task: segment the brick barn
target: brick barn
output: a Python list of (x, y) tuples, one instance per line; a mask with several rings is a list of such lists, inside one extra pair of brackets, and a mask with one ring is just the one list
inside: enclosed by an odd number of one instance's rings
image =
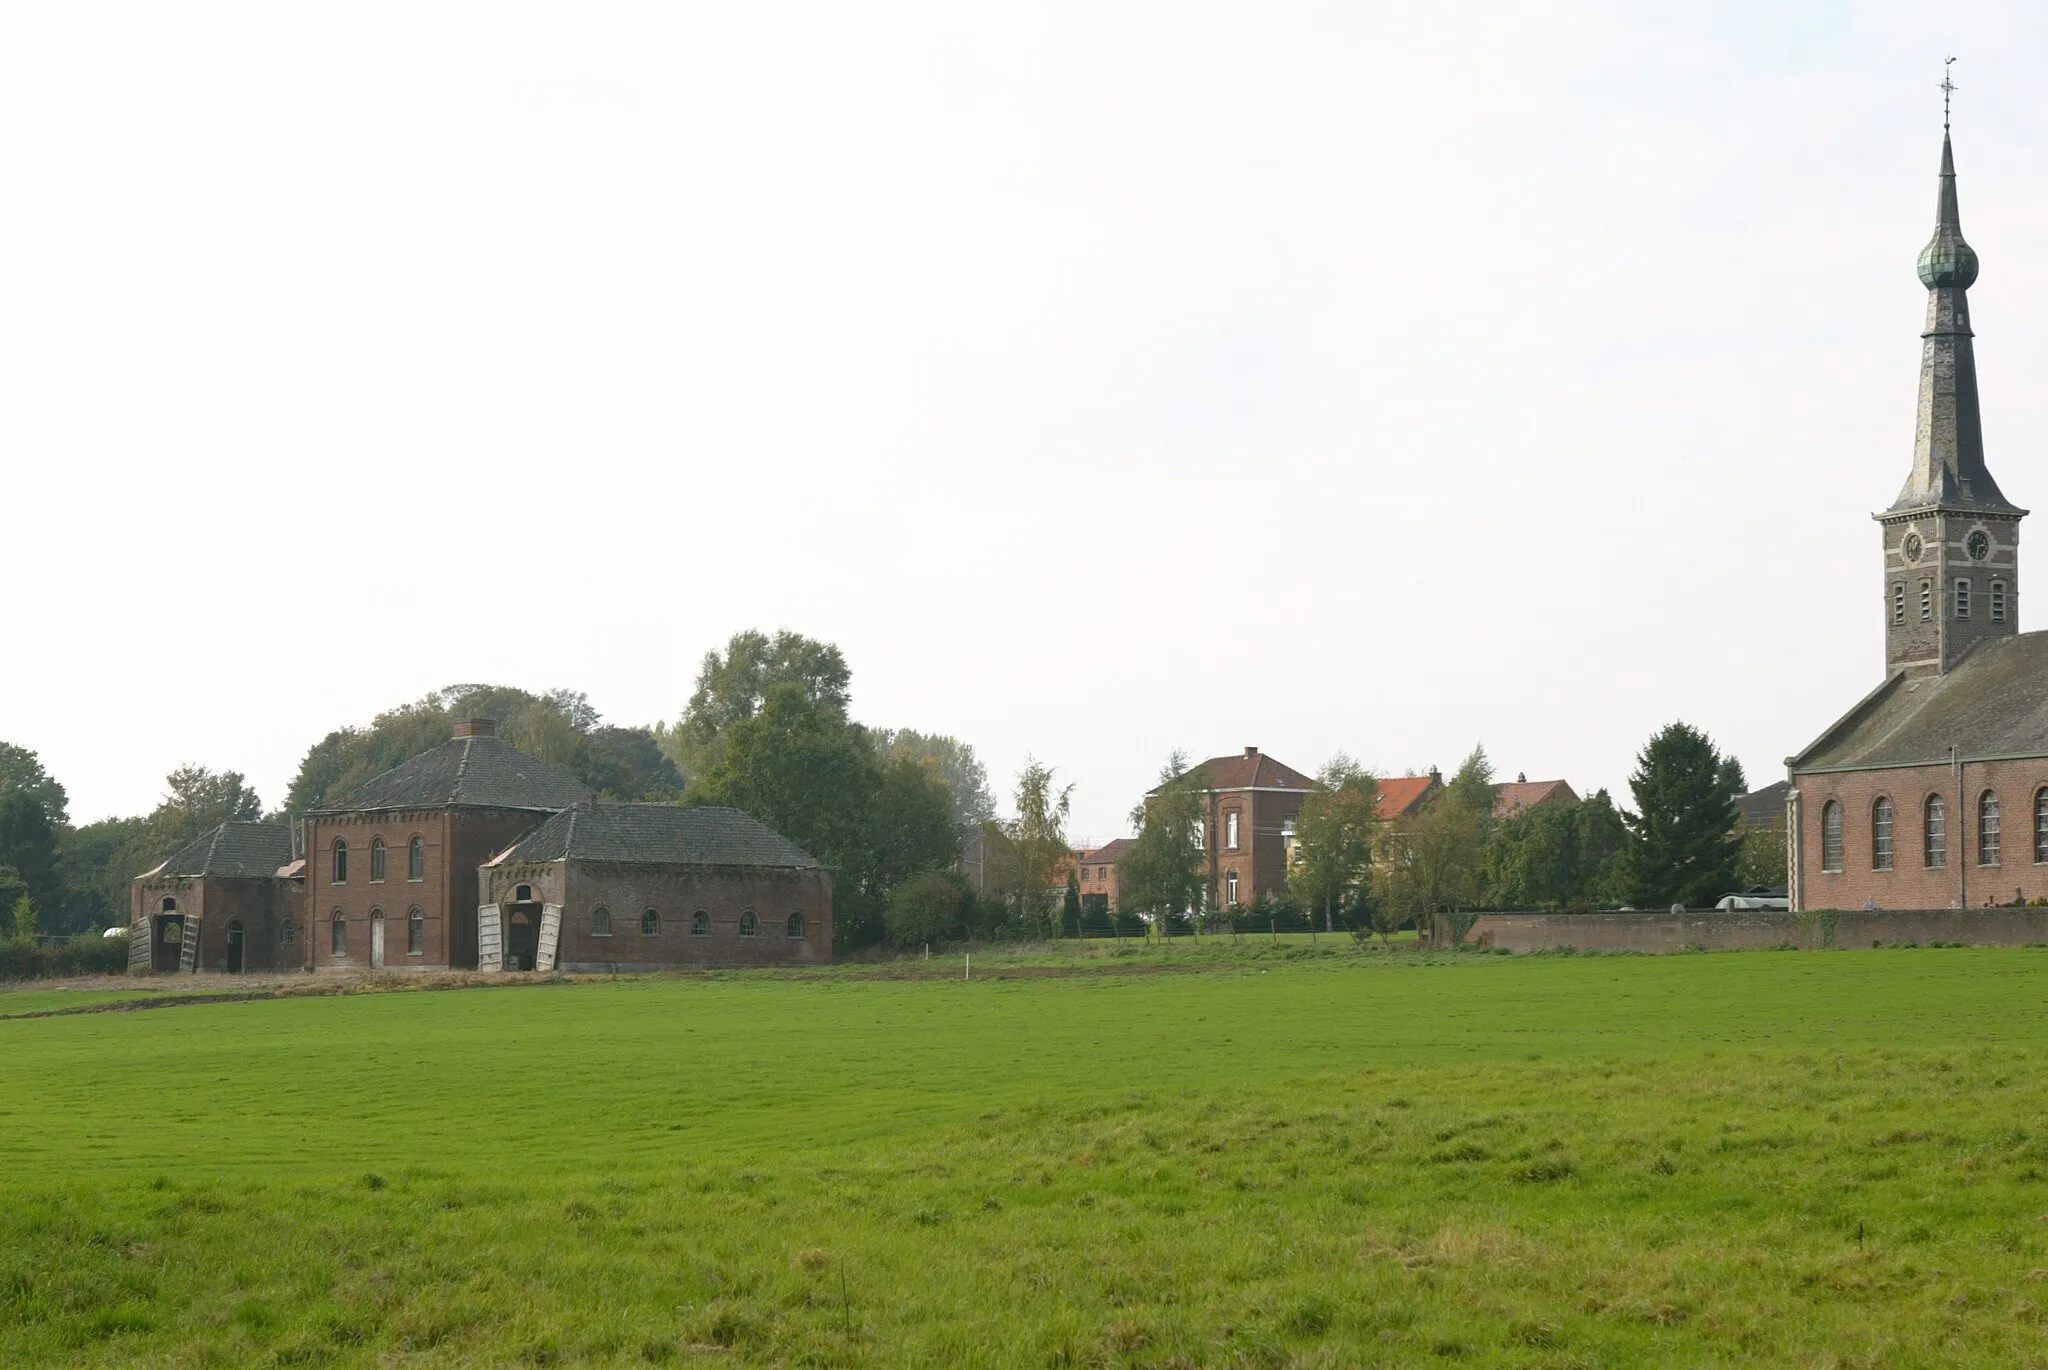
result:
[[(458, 723), (452, 739), (374, 777), (344, 798), (305, 815), (298, 856), (294, 831), (279, 824), (228, 824), (132, 883), (130, 972), (220, 970), (455, 970), (554, 969), (556, 945), (540, 943), (544, 922), (562, 936), (563, 965), (656, 967), (830, 962), (833, 926), (830, 875), (787, 840), (737, 811), (660, 805), (602, 805), (584, 783), (502, 741), (488, 719)], [(604, 954), (619, 946), (595, 929), (624, 907), (636, 926), (650, 908), (661, 916), (661, 934), (635, 943), (632, 958)], [(681, 921), (700, 912), (716, 920), (701, 941)], [(535, 875), (500, 880), (514, 865)]]
[(1884, 682), (1787, 763), (1786, 819), (1790, 905), (1796, 910), (1964, 908), (2048, 897), (2048, 632), (2019, 633), (2017, 529), (2027, 512), (2006, 499), (1986, 466), (1967, 290), (1978, 275), (1978, 257), (1962, 237), (1952, 147), (1944, 132), (1934, 236), (1918, 259), (1918, 275), (1928, 292), (1912, 471), (1892, 506), (1875, 516), (1881, 532), (1881, 599), (1886, 649)]

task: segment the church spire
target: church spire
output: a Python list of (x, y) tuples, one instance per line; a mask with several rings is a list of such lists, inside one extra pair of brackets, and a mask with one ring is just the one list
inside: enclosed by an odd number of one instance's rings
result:
[(1890, 512), (1950, 505), (2002, 510), (2011, 509), (1990, 474), (1984, 460), (1981, 418), (1967, 292), (1978, 276), (1978, 256), (1962, 236), (1951, 139), (1945, 123), (1934, 234), (1918, 258), (1918, 276), (1929, 293), (1919, 390), (1913, 468)]

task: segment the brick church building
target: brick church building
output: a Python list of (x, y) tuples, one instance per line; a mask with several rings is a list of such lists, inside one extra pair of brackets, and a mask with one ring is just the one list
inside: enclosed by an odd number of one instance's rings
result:
[(832, 877), (818, 862), (760, 822), (734, 808), (602, 803), (582, 782), (502, 741), (488, 720), (457, 723), (454, 738), (370, 779), (350, 795), (305, 815), (301, 832), (270, 823), (227, 823), (131, 883), (130, 972), (217, 970), (609, 970), (830, 962), (833, 948)]
[(1918, 258), (1918, 275), (1928, 293), (1912, 468), (1894, 504), (1875, 516), (1880, 530), (1881, 602), (1885, 634), (1885, 674), (1881, 684), (1788, 762), (1787, 819), (1790, 898), (1794, 910), (1968, 908), (2048, 896), (2048, 632), (2019, 632), (2018, 526), (2027, 511), (2007, 499), (1986, 465), (1968, 298), (1979, 260), (1962, 235), (1951, 141), (1944, 130), (1934, 235)]

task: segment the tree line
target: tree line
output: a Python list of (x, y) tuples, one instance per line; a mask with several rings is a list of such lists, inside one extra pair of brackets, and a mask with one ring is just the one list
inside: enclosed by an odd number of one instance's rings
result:
[(1604, 789), (1576, 803), (1549, 803), (1497, 814), (1499, 786), (1483, 745), (1474, 748), (1448, 782), (1433, 791), (1415, 813), (1388, 820), (1379, 814), (1379, 778), (1341, 754), (1322, 769), (1296, 820), (1294, 855), (1285, 892), (1263, 891), (1255, 908), (1218, 908), (1201, 839), (1206, 780), (1177, 752), (1161, 771), (1158, 785), (1130, 815), (1138, 837), (1118, 864), (1121, 904), (1155, 922), (1197, 915), (1213, 920), (1310, 917), (1320, 927), (1383, 935), (1445, 917), (1459, 935), (1479, 910), (1703, 907), (1748, 885), (1782, 885), (1786, 875), (1782, 830), (1740, 830), (1734, 799), (1748, 788), (1739, 761), (1720, 752), (1705, 733), (1681, 721), (1657, 731), (1638, 754), (1629, 782), (1634, 808), (1620, 809)]

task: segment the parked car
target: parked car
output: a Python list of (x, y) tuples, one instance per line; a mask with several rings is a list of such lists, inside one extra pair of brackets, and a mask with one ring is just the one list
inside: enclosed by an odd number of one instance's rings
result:
[(1731, 894), (1723, 897), (1714, 907), (1718, 911), (1773, 910), (1784, 911), (1789, 910), (1789, 899), (1783, 895), (1747, 894)]

